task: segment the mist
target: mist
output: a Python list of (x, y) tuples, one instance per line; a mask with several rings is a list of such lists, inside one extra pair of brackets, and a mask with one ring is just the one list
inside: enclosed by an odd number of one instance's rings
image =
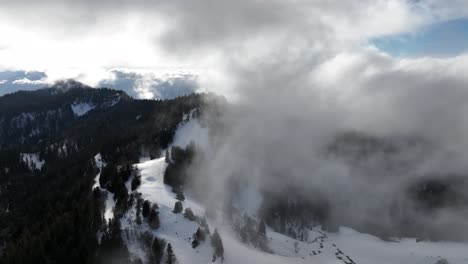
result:
[[(276, 29), (260, 29), (265, 39), (241, 38), (244, 45), (219, 50), (221, 59), (222, 81), (203, 83), (212, 90), (229, 90), (231, 100), (222, 118), (220, 128), (212, 136), (212, 146), (191, 170), (194, 175), (194, 189), (209, 205), (224, 208), (232, 202), (233, 183), (238, 184), (238, 189), (270, 194), (279, 199), (296, 199), (312, 202), (324, 201), (329, 209), (327, 222), (339, 226), (347, 226), (383, 237), (408, 236), (435, 239), (468, 240), (467, 207), (468, 195), (462, 190), (467, 184), (466, 147), (464, 136), (468, 132), (466, 120), (468, 92), (466, 88), (468, 80), (462, 73), (466, 66), (467, 57), (463, 55), (450, 58), (394, 58), (370, 46), (355, 47), (359, 40), (344, 39), (339, 35), (327, 34), (316, 28), (316, 40), (289, 28), (280, 26)], [(440, 183), (446, 188), (439, 198), (448, 200), (434, 206), (425, 204), (424, 198), (419, 197), (433, 181)], [(253, 204), (260, 205), (254, 199), (241, 205), (239, 209), (248, 211)], [(221, 34), (212, 40), (232, 41), (233, 34)], [(342, 49), (344, 42), (349, 48)], [(246, 195), (242, 192), (236, 196)]]
[[(230, 104), (222, 118), (222, 129), (213, 135), (212, 145), (198, 164), (192, 169), (196, 175), (194, 183), (199, 195), (220, 208), (230, 203), (232, 183), (236, 182), (243, 189), (272, 193), (280, 199), (296, 198), (312, 202), (325, 200), (330, 208), (328, 220), (337, 225), (346, 226), (385, 237), (398, 236), (412, 236), (436, 239), (467, 240), (468, 195), (463, 190), (467, 185), (466, 147), (465, 143), (467, 102), (466, 79), (444, 73), (429, 73), (418, 69), (413, 72), (403, 69), (394, 70), (396, 62), (387, 57), (370, 52), (384, 61), (384, 66), (369, 77), (353, 64), (352, 77), (336, 71), (333, 84), (326, 82), (319, 73), (311, 79), (310, 73), (296, 75), (296, 68), (283, 74), (268, 70), (280, 65), (270, 65), (266, 71), (236, 72), (235, 80), (239, 80), (238, 100)], [(449, 185), (439, 199), (449, 199), (428, 210), (418, 198), (418, 189), (423, 193), (427, 181), (437, 181)], [(323, 63), (312, 67), (313, 74), (323, 71)], [(243, 204), (245, 210), (258, 201), (252, 200)], [(372, 67), (373, 62), (365, 61), (367, 67)], [(344, 96), (339, 88), (346, 90)]]
[[(329, 220), (337, 225), (350, 226), (363, 231), (390, 236), (408, 235), (444, 239), (468, 239), (467, 209), (463, 202), (468, 200), (467, 193), (458, 189), (466, 183), (467, 134), (468, 90), (468, 56), (464, 53), (449, 57), (394, 57), (376, 48), (372, 42), (374, 38), (404, 33), (417, 34), (419, 28), (435, 23), (465, 16), (468, 12), (465, 1), (454, 1), (447, 5), (439, 1), (409, 1), (403, 0), (381, 1), (267, 1), (191, 1), (74, 1), (72, 13), (67, 1), (49, 1), (41, 10), (41, 15), (27, 10), (16, 16), (8, 16), (10, 23), (20, 28), (32, 24), (39, 35), (59, 39), (64, 36), (71, 40), (118, 32), (127, 26), (131, 35), (145, 36), (138, 43), (150, 40), (150, 45), (157, 56), (148, 56), (147, 45), (128, 48), (128, 52), (113, 52), (95, 61), (108, 67), (123, 63), (151, 65), (159, 59), (166, 64), (196, 65), (205, 70), (197, 79), (201, 90), (225, 95), (229, 102), (211, 137), (211, 144), (191, 169), (194, 191), (204, 200), (222, 208), (230, 201), (232, 182), (259, 193), (270, 192), (280, 198), (292, 194), (305, 201), (325, 200), (329, 208)], [(422, 181), (441, 181), (448, 184), (451, 203), (438, 205), (430, 211), (414, 197)], [(2, 16), (31, 5), (33, 1), (5, 1)], [(134, 13), (143, 19), (134, 24), (142, 28), (131, 28)], [(0, 46), (14, 46), (15, 42), (3, 40)], [(64, 27), (56, 27), (58, 19)], [(120, 16), (121, 9), (129, 11)], [(136, 52), (143, 47), (145, 52)], [(91, 58), (94, 53), (85, 53)]]

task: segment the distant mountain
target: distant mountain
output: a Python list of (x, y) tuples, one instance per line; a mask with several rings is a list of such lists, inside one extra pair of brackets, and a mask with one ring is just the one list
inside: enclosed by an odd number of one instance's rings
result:
[(132, 99), (122, 91), (118, 91), (107, 89), (95, 89), (74, 81), (71, 80), (59, 82), (50, 87), (32, 91), (20, 91), (0, 97), (0, 148), (6, 148), (21, 144), (35, 144), (44, 139), (68, 127), (77, 121), (77, 119), (93, 111), (102, 111), (109, 110), (117, 104), (131, 101)]

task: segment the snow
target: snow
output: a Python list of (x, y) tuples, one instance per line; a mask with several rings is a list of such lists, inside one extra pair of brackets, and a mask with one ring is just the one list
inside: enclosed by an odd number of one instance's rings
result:
[[(450, 242), (418, 242), (413, 238), (406, 238), (396, 242), (384, 241), (374, 236), (360, 233), (349, 228), (341, 227), (338, 233), (329, 233), (318, 228), (311, 230), (308, 240), (304, 242), (296, 240), (276, 232), (268, 228), (267, 233), (270, 248), (275, 254), (265, 253), (241, 243), (228, 225), (221, 219), (208, 221), (211, 231), (217, 228), (222, 238), (225, 250), (225, 263), (286, 263), (316, 263), (325, 264), (329, 263), (340, 264), (351, 263), (368, 264), (434, 264), (441, 259), (446, 259), (452, 264), (468, 264), (467, 244)], [(133, 207), (121, 221), (122, 227), (126, 232), (125, 240), (131, 253), (134, 258), (146, 259), (142, 245), (136, 240), (136, 234), (148, 231), (172, 244), (179, 263), (211, 263), (212, 251), (209, 239), (193, 250), (191, 246), (191, 237), (198, 227), (197, 223), (185, 219), (182, 214), (173, 214), (172, 210), (176, 201), (175, 195), (170, 188), (163, 183), (163, 174), (167, 165), (164, 158), (149, 160), (135, 165), (141, 174), (141, 184), (137, 191), (142, 193), (142, 198), (159, 205), (161, 226), (158, 230), (152, 230), (144, 221), (140, 226), (135, 223), (135, 211)], [(183, 203), (184, 209), (190, 207), (196, 215), (203, 216), (205, 210), (201, 205), (186, 195), (186, 199)], [(246, 196), (256, 197), (256, 193), (251, 190), (246, 190)]]
[(43, 166), (45, 163), (45, 161), (41, 160), (38, 153), (20, 153), (22, 161), (26, 163), (31, 171), (36, 169), (41, 170)]
[[(142, 246), (136, 240), (135, 233), (151, 232), (159, 238), (162, 238), (172, 245), (180, 263), (209, 263), (211, 260), (211, 246), (205, 242), (205, 244), (200, 246), (195, 250), (191, 248), (191, 240), (192, 234), (198, 229), (198, 224), (185, 219), (182, 214), (176, 214), (172, 213), (173, 208), (176, 201), (174, 193), (163, 182), (163, 174), (167, 165), (164, 158), (154, 159), (136, 165), (141, 174), (141, 184), (137, 191), (142, 193), (142, 198), (149, 201), (153, 204), (157, 204), (159, 208), (161, 227), (157, 230), (152, 230), (143, 220), (143, 224), (139, 225), (135, 224), (135, 210), (133, 207), (121, 221), (122, 228), (126, 230), (127, 235), (125, 239), (133, 258), (137, 257), (143, 260), (146, 259)], [(189, 207), (193, 210), (195, 214), (200, 215), (205, 211), (197, 204), (190, 201), (183, 201), (184, 208)], [(196, 254), (197, 250), (200, 254)]]
[(101, 188), (100, 185), (99, 181), (102, 169), (106, 166), (106, 163), (104, 162), (100, 153), (97, 153), (94, 158), (96, 166), (99, 170), (99, 172), (96, 176), (94, 180), (94, 184), (92, 188), (92, 189), (99, 188), (106, 198), (105, 202), (104, 215), (106, 221), (110, 219), (114, 218), (114, 210), (115, 204), (114, 195), (105, 189)]
[(95, 107), (94, 105), (89, 103), (83, 102), (79, 103), (75, 103), (71, 105), (71, 108), (76, 117), (80, 117), (86, 114), (90, 111), (94, 109)]
[(116, 93), (116, 94), (110, 97), (104, 102), (102, 103), (101, 107), (104, 108), (110, 108), (114, 106), (115, 105), (120, 102), (121, 98), (120, 94)]
[(106, 191), (106, 192), (105, 211), (104, 216), (107, 221), (114, 218), (114, 212), (115, 204), (114, 195), (108, 191)]
[(11, 126), (14, 127), (19, 128), (23, 128), (30, 122), (36, 119), (35, 118), (36, 113), (22, 113), (17, 116), (13, 117), (10, 122)]
[(270, 243), (270, 247), (275, 253), (285, 256), (298, 256), (305, 259), (309, 259), (321, 263), (352, 263), (350, 259), (356, 263), (363, 264), (392, 264), (396, 263), (403, 264), (433, 264), (442, 259), (446, 259), (452, 264), (464, 264), (468, 263), (468, 253), (466, 250), (467, 244), (448, 242), (421, 242), (417, 243), (415, 239), (406, 238), (398, 242), (392, 242), (384, 241), (371, 235), (363, 234), (349, 228), (341, 227), (338, 233), (328, 233), (319, 229), (311, 230), (311, 234), (307, 242), (301, 242), (280, 234), (268, 229), (267, 233)]
[[(191, 245), (192, 234), (196, 232), (199, 225), (184, 218), (182, 214), (175, 214), (172, 212), (176, 199), (176, 195), (171, 191), (170, 187), (163, 184), (163, 174), (167, 165), (164, 158), (154, 159), (136, 165), (141, 174), (141, 184), (137, 191), (142, 193), (142, 198), (158, 205), (160, 213), (161, 228), (153, 231), (143, 220), (143, 224), (139, 225), (135, 224), (135, 209), (133, 208), (121, 219), (122, 229), (126, 232), (125, 241), (133, 258), (146, 259), (142, 245), (136, 240), (136, 233), (151, 232), (159, 238), (162, 238), (172, 245), (179, 263), (212, 263), (212, 258), (213, 250), (210, 243), (209, 238), (194, 250)], [(279, 261), (286, 264), (288, 259), (292, 261), (291, 263), (307, 263), (305, 262), (297, 262), (298, 258), (285, 258), (261, 252), (247, 246), (238, 241), (225, 225), (221, 222), (216, 222), (208, 221), (211, 231), (217, 228), (222, 238), (225, 249), (226, 263), (271, 263), (274, 261)], [(189, 207), (197, 216), (203, 216), (205, 211), (202, 206), (186, 196), (186, 200), (182, 202), (185, 208)]]
[(175, 133), (174, 139), (172, 145), (182, 147), (184, 148), (192, 142), (195, 142), (199, 146), (203, 148), (207, 147), (209, 143), (209, 135), (207, 127), (203, 127), (197, 119), (193, 117), (194, 109), (189, 114), (185, 114), (183, 118), (183, 122), (179, 125)]
[(95, 162), (96, 165), (99, 170), (100, 170), (106, 165), (102, 158), (102, 156), (99, 152), (98, 154), (96, 154), (94, 158)]
[(342, 247), (345, 251), (352, 255), (356, 262), (361, 263), (376, 263), (376, 261), (382, 264), (390, 264), (394, 263), (409, 264), (419, 264), (427, 263), (431, 264), (436, 263), (439, 259), (443, 258), (447, 260), (452, 264), (457, 264), (468, 263), (468, 257), (467, 244), (450, 242), (416, 242), (416, 238), (405, 238), (398, 242), (388, 242), (367, 234), (363, 234), (348, 228), (341, 227), (338, 234), (329, 234), (330, 241)]
[[(315, 264), (435, 264), (440, 260), (445, 259), (451, 264), (468, 264), (468, 244), (451, 242), (421, 242), (417, 243), (415, 238), (405, 238), (394, 242), (384, 241), (372, 235), (360, 233), (349, 228), (341, 227), (338, 233), (329, 233), (324, 231), (319, 227), (309, 230), (309, 236), (307, 241), (300, 241), (276, 232), (267, 227), (267, 234), (268, 246), (274, 253), (266, 253), (242, 243), (227, 222), (221, 216), (216, 219), (208, 219), (210, 230), (218, 229), (222, 239), (225, 251), (225, 263), (230, 264), (240, 263), (281, 264), (305, 263)], [(143, 218), (141, 226), (136, 223), (136, 212), (133, 206), (121, 220), (122, 229), (124, 233), (124, 240), (133, 259), (140, 258), (145, 264), (147, 259), (144, 247), (138, 238), (141, 233), (148, 232), (171, 243), (179, 263), (212, 263), (213, 250), (208, 239), (193, 250), (191, 244), (191, 237), (198, 227), (197, 223), (184, 218), (182, 214), (174, 214), (172, 211), (177, 200), (170, 187), (164, 184), (163, 177), (167, 164), (164, 157), (156, 159), (142, 158), (139, 163), (135, 165), (141, 176), (141, 184), (136, 191), (141, 193), (142, 198), (158, 205), (160, 214), (160, 228), (156, 230), (151, 229)], [(208, 145), (208, 130), (189, 114), (184, 117), (184, 121), (179, 125), (172, 145), (185, 147), (192, 141), (203, 147)], [(255, 186), (246, 186), (242, 191), (236, 205), (243, 211), (254, 216), (262, 199)], [(204, 216), (205, 208), (186, 194), (186, 199), (182, 202), (184, 209), (190, 207), (196, 216)], [(109, 203), (105, 208), (111, 208)]]
[(241, 188), (240, 192), (237, 198), (234, 202), (234, 206), (240, 211), (247, 214), (248, 215), (253, 216), (257, 215), (258, 210), (261, 204), (262, 204), (263, 198), (259, 192), (258, 189), (251, 185), (246, 185), (248, 186), (243, 186), (243, 188)]

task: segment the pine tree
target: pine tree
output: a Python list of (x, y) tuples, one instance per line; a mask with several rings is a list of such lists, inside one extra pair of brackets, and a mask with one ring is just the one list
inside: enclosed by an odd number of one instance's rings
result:
[(206, 237), (204, 229), (203, 231), (199, 226), (195, 234), (193, 235), (194, 239), (195, 239), (199, 241), (205, 241)]
[(133, 177), (131, 184), (131, 190), (133, 191), (137, 189), (140, 186), (141, 182), (141, 178), (140, 180), (141, 176), (137, 174)]
[(224, 249), (223, 245), (222, 240), (217, 230), (216, 228), (212, 236), (211, 237), (211, 243), (214, 250), (213, 259), (215, 259), (218, 257), (224, 259)]
[(191, 221), (197, 221), (198, 218), (193, 212), (190, 208), (186, 208), (184, 213), (184, 217), (190, 220)]
[(145, 200), (143, 204), (143, 208), (142, 213), (143, 217), (146, 218), (149, 216), (150, 212), (150, 202), (147, 200)]
[(159, 239), (156, 237), (155, 236), (153, 242), (152, 247), (152, 251), (154, 256), (155, 264), (160, 264), (164, 254), (164, 248), (166, 243), (163, 239)]
[(183, 208), (183, 206), (181, 202), (179, 201), (177, 201), (174, 206), (173, 213), (176, 213), (177, 214), (182, 212)]
[(184, 194), (180, 191), (178, 191), (176, 195), (176, 199), (180, 201), (184, 201), (185, 199), (185, 198)]
[(142, 200), (140, 196), (138, 196), (136, 204), (136, 223), (139, 225), (141, 225), (142, 221), (141, 218), (141, 214)]
[(197, 247), (199, 247), (197, 246), (201, 243), (197, 240), (195, 238), (192, 242), (192, 248), (196, 249), (195, 248)]
[(168, 264), (174, 264), (176, 262), (176, 258), (171, 245), (170, 242), (167, 246), (167, 258), (165, 263)]
[(149, 226), (154, 229), (158, 229), (160, 226), (160, 224), (159, 213), (153, 208), (150, 213), (148, 221)]
[(261, 235), (265, 236), (266, 234), (266, 227), (264, 221), (260, 221), (258, 229), (258, 233)]

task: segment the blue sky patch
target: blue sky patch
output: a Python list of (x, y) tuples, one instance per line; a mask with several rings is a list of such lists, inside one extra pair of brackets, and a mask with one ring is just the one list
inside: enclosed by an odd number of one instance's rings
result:
[(378, 38), (371, 40), (371, 43), (381, 50), (395, 56), (413, 57), (422, 56), (438, 56), (443, 57), (456, 55), (468, 51), (468, 17), (452, 20), (438, 23), (427, 26), (414, 33), (400, 34)]

